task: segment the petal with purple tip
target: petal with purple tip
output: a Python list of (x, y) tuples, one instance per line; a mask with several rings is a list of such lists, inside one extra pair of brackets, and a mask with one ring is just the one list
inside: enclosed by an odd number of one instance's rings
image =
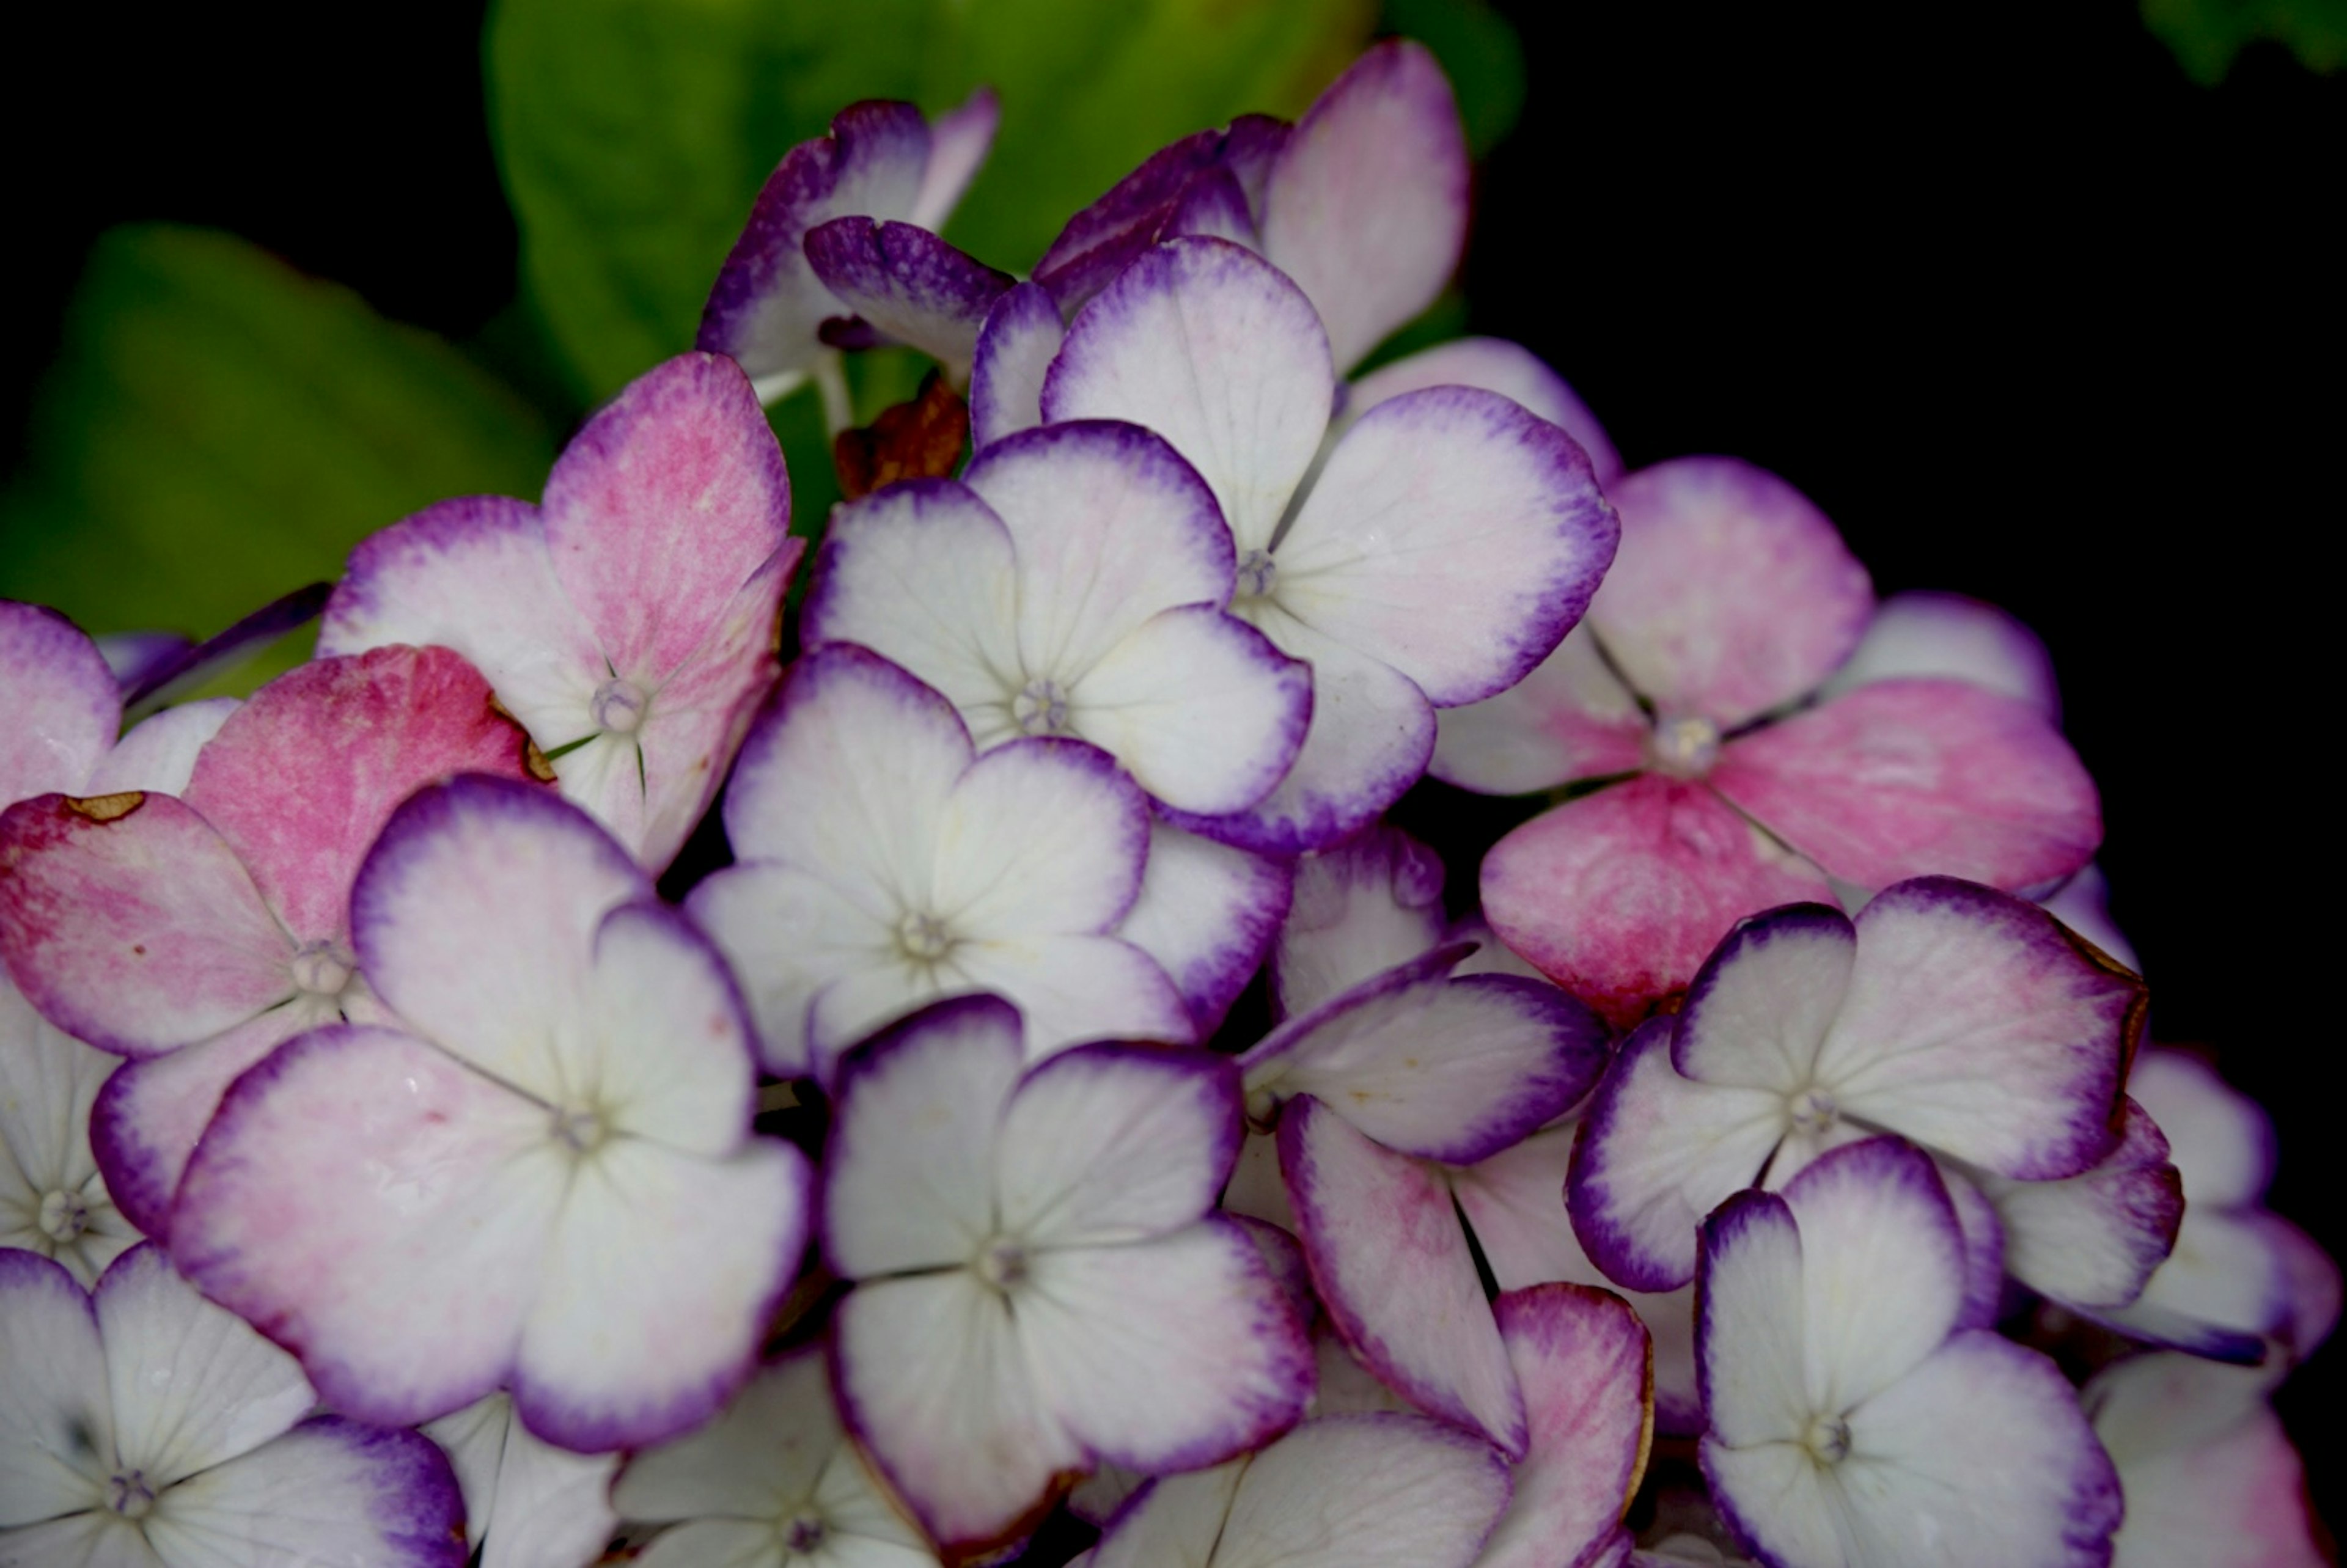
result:
[(1294, 903), (1273, 956), (1274, 990), (1282, 1016), (1304, 1014), (1383, 971), (1412, 960), (1443, 942), (1443, 866), (1432, 849), (1397, 829), (1381, 825), (1341, 845), (1305, 857), (1297, 863)]
[(1010, 997), (1027, 1016), (1029, 1058), (1034, 1061), (1081, 1041), (1107, 1039), (1190, 1044), (1195, 1030), (1182, 995), (1150, 956), (1121, 938), (1076, 936), (1031, 936), (1018, 939), (974, 943), (955, 957), (961, 989), (991, 989)]
[(1071, 727), (1122, 761), (1143, 788), (1172, 809), (1201, 816), (1218, 816), (1253, 808), (1286, 776), (1305, 743), (1314, 706), (1313, 667), (1290, 657), (1248, 624), (1205, 604), (1164, 610), (1139, 627), (1091, 670), (1074, 697)]
[(976, 261), (921, 226), (860, 216), (835, 219), (807, 231), (804, 243), (810, 266), (832, 294), (848, 310), (889, 340), (912, 346), (943, 363), (957, 381), (965, 375), (974, 355), (979, 331), (994, 302), (1011, 287), (1015, 280)]
[(1023, 282), (998, 297), (979, 330), (973, 354), (969, 402), (972, 450), (980, 450), (1005, 436), (1042, 423), (1041, 399), (1046, 375), (1065, 338), (1065, 326), (1052, 296), (1039, 284)]
[(1278, 1135), (1281, 1170), (1301, 1225), (1301, 1240), (1322, 1298), (1345, 1341), (1383, 1380), (1423, 1409), (1486, 1435), (1509, 1455), (1522, 1456), (1528, 1442), (1523, 1402), (1488, 1307), (1448, 1186), (1431, 1167), (1379, 1147), (1320, 1102), (1307, 1097), (1293, 1102), (1283, 1112)]
[(1140, 895), (1118, 928), (1118, 936), (1155, 959), (1183, 995), (1201, 1041), (1210, 1037), (1255, 972), (1288, 910), (1296, 874), (1285, 861), (1222, 845), (1162, 823), (1153, 823), (1148, 859)]
[(1636, 772), (1645, 765), (1648, 723), (1633, 695), (1608, 668), (1592, 630), (1584, 622), (1569, 632), (1552, 654), (1511, 689), (1485, 701), (1443, 710), (1438, 714), (1439, 738), (1430, 772), (1446, 782), (1483, 794), (1523, 794), (1581, 779)]
[(2011, 1182), (1983, 1172), (1974, 1180), (1996, 1207), (2005, 1234), (2004, 1268), (2024, 1284), (2055, 1301), (2088, 1308), (2121, 1307), (2139, 1296), (2147, 1279), (2176, 1245), (2186, 1196), (2176, 1167), (2168, 1163), (2168, 1144), (2142, 1106), (2129, 1100), (2120, 1145), (2100, 1163), (2080, 1175), (2053, 1182)]
[(2001, 1314), (2004, 1292), (2007, 1235), (1999, 1212), (1978, 1185), (1943, 1163), (1938, 1170), (1962, 1230), (1965, 1259), (1965, 1292), (1955, 1323), (1958, 1328), (1993, 1328)]
[(574, 1568), (600, 1553), (619, 1522), (606, 1497), (620, 1455), (581, 1455), (553, 1447), (530, 1434), (514, 1414), (511, 1397), (500, 1391), (424, 1430), (447, 1453), (464, 1498), (467, 1541), (482, 1550), (481, 1568)]
[(1623, 1522), (1645, 1467), (1650, 1433), (1651, 1391), (1648, 1337), (1635, 1313), (1616, 1296), (1581, 1285), (1550, 1284), (1504, 1294), (1494, 1302), (1494, 1313), (1526, 1401), (1531, 1447), (1515, 1471), (1513, 1500), (1478, 1562), (1479, 1568), (1547, 1568), (1557, 1563), (1585, 1563), (1611, 1539), (1628, 1540)]
[(0, 804), (54, 792), (79, 793), (113, 741), (123, 713), (114, 676), (90, 639), (60, 614), (38, 606), (0, 600), (0, 692), (5, 694), (0, 723), (10, 742), (0, 763)]
[[(956, 852), (940, 857), (935, 879), (938, 915), (974, 942), (1027, 934), (1099, 934), (1114, 928), (1136, 898), (1146, 858), (1150, 819), (1143, 798), (1104, 753), (1081, 743), (1039, 739), (1017, 742), (982, 756), (962, 774), (938, 816), (938, 836)], [(1078, 845), (1090, 853), (1068, 853)]]
[(1348, 421), (1396, 396), (1437, 385), (1460, 385), (1481, 388), (1506, 396), (1537, 416), (1564, 429), (1588, 456), (1597, 484), (1609, 485), (1624, 472), (1621, 461), (1605, 432), (1573, 390), (1544, 363), (1520, 344), (1498, 338), (1467, 337), (1437, 345), (1385, 364), (1351, 383), (1344, 413)]
[(1822, 689), (1828, 699), (1860, 685), (1891, 678), (1946, 678), (1962, 680), (2028, 704), (2054, 724), (2060, 722), (2061, 705), (2051, 658), (2043, 641), (2029, 628), (1999, 608), (1955, 593), (1910, 590), (1882, 600), (1857, 649)]
[(222, 1543), (234, 1542), (242, 1562), (354, 1562), (391, 1568), (461, 1568), (466, 1561), (463, 1499), (445, 1455), (426, 1439), (413, 1431), (384, 1430), (329, 1415), (310, 1419), (263, 1448), (179, 1483), (161, 1495), (141, 1527), (168, 1568), (202, 1568), (220, 1561)]
[(1682, 1075), (1707, 1084), (1799, 1093), (1814, 1081), (1817, 1059), (1845, 998), (1858, 950), (1855, 929), (1840, 910), (1819, 904), (1794, 904), (1738, 922), (1698, 973), (1680, 1010), (1673, 1044), (1673, 1064)]
[(1301, 285), (1326, 321), (1336, 363), (1347, 367), (1433, 301), (1457, 265), (1466, 229), (1469, 171), (1463, 132), (1449, 83), (1431, 55), (1413, 41), (1391, 41), (1368, 51), (1316, 102), (1277, 153), (1263, 193), (1266, 252)]
[(2167, 1049), (2146, 1050), (2133, 1064), (2127, 1091), (2156, 1122), (2193, 1204), (2215, 1208), (2242, 1207), (2259, 1202), (2272, 1178), (2277, 1145), (2270, 1120), (2254, 1101), (2229, 1087), (2206, 1061), (2187, 1052)]

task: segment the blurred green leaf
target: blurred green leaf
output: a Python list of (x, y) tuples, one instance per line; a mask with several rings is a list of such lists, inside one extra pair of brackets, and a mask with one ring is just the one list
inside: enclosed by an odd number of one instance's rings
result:
[(245, 241), (217, 232), (165, 227), (118, 228), (98, 240), (68, 313), (60, 358), (38, 395), (25, 469), (0, 499), (0, 596), (52, 603), (95, 632), (151, 627), (209, 636), (286, 590), (339, 575), (348, 548), (364, 535), (446, 496), (488, 491), (537, 496), (552, 456), (552, 438), (538, 415), (507, 388), (433, 335), (383, 320), (346, 289), (304, 278)]
[(2202, 85), (2213, 87), (2222, 81), (2240, 50), (2257, 40), (2270, 40), (2285, 45), (2308, 69), (2327, 74), (2347, 66), (2347, 0), (2141, 0), (2141, 13), (2146, 26), (2167, 45), (2188, 75)]
[(1526, 94), (1526, 74), (1521, 44), (1513, 26), (1482, 0), (1385, 0), (1382, 30), (1417, 39), (1433, 54), (1453, 83), (1471, 154), (1479, 159), (1491, 150), (1513, 127), (1521, 114)]
[(995, 266), (1027, 269), (1069, 215), (1163, 143), (1252, 109), (1294, 115), (1358, 51), (1375, 15), (1371, 0), (874, 0), (829, 5), (787, 0), (499, 0), (487, 41), (493, 130), (521, 231), (524, 280), (586, 398), (606, 395), (654, 363), (691, 346), (704, 298), (762, 181), (791, 145), (822, 134), (834, 112), (859, 97), (912, 98), (934, 115), (989, 83), (1002, 97), (1003, 122), (993, 155), (948, 234)]

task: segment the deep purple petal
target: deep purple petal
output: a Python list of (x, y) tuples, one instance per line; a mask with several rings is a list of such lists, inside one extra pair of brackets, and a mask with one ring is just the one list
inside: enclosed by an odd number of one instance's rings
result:
[(1012, 287), (1015, 279), (983, 265), (925, 229), (906, 223), (851, 216), (835, 219), (808, 231), (804, 241), (809, 264), (835, 297), (888, 339), (914, 346), (946, 364), (958, 375), (973, 359), (979, 331), (994, 302)]

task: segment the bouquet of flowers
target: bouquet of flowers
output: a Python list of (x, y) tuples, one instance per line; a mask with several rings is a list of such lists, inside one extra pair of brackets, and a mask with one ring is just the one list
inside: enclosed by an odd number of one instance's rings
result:
[[(1878, 598), (1828, 518), (1786, 480), (1731, 457), (1686, 456), (1631, 472), (1558, 374), (1513, 343), (1473, 337), (1372, 357), (1444, 289), (1465, 242), (1468, 153), (1450, 85), (1429, 53), (1396, 40), (1361, 56), (1296, 123), (1249, 116), (1167, 146), (1072, 218), (1024, 280), (939, 238), (997, 128), (989, 93), (933, 121), (906, 102), (858, 102), (780, 161), (710, 292), (697, 348), (644, 372), (576, 432), (534, 503), (488, 495), (443, 500), (359, 544), (330, 594), (296, 595), (207, 646), (87, 637), (50, 610), (0, 603), (0, 1564), (849, 1568), (1084, 1560), (1093, 1568), (1587, 1568), (1743, 1561), (1794, 1568), (2320, 1563), (2296, 1460), (2266, 1397), (2337, 1317), (2338, 1270), (2260, 1200), (2274, 1158), (2265, 1118), (2195, 1057), (2142, 1040), (2147, 993), (2100, 900), (2097, 792), (2060, 731), (2044, 648), (1999, 610), (1943, 594)], [(1404, 795), (1429, 775), (1456, 791), (1546, 799), (1451, 888)], [(828, 417), (843, 504), (793, 532), (792, 477), (762, 405), (811, 384)], [(190, 674), (318, 614), (317, 656), (251, 695), (156, 705)], [(855, 426), (844, 364), (885, 344), (935, 361), (918, 397)]]

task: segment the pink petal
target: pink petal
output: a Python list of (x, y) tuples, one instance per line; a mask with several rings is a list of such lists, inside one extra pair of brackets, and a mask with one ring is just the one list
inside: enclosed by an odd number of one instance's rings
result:
[(81, 803), (53, 795), (18, 804), (0, 821), (0, 957), (23, 991), (51, 1020), (78, 1039), (124, 1054), (149, 1055), (231, 1029), (292, 995), (294, 944), (271, 914), (231, 846), (195, 811), (167, 794), (137, 794)]
[(1144, 252), (1078, 316), (1045, 382), (1041, 407), (1047, 422), (1097, 418), (1127, 420), (1162, 435), (1211, 487), (1240, 551), (1268, 548), (1283, 513), (1319, 449), (1337, 387), (1326, 336), (1309, 301), (1286, 277), (1246, 250), (1224, 241), (1194, 236)]
[(2118, 1143), (2123, 1071), (2141, 1023), (2144, 992), (2139, 979), (2084, 951), (2043, 909), (1991, 889), (1946, 878), (1918, 878), (1884, 891), (1857, 917), (1858, 952), (1848, 997), (1817, 1060), (1817, 1076), (1844, 1114), (1902, 1134), (2009, 1178), (2039, 1180), (2075, 1175), (2103, 1159)]
[(1484, 701), (1443, 710), (1438, 715), (1438, 743), (1429, 772), (1448, 783), (1485, 794), (1525, 794), (1576, 780), (1635, 772), (1645, 764), (1645, 741), (1650, 728), (1635, 698), (1608, 668), (1586, 622), (1570, 631), (1553, 652), (1513, 687)]
[(810, 230), (803, 241), (810, 266), (841, 304), (888, 339), (909, 345), (938, 360), (958, 381), (972, 361), (979, 330), (993, 302), (1012, 286), (1014, 280), (947, 243), (925, 227), (858, 215), (838, 217)]
[(1417, 683), (1438, 707), (1488, 699), (1517, 682), (1549, 655), (1586, 610), (1614, 550), (1619, 529), (1580, 449), (1560, 432), (1497, 394), (1452, 385), (1408, 394), (1370, 410), (1340, 438), (1298, 512), (1276, 540), (1275, 602), (1319, 632), (1387, 662)]
[(1995, 1206), (2005, 1230), (2004, 1268), (2022, 1283), (2055, 1301), (2086, 1307), (2114, 1307), (2133, 1301), (2175, 1245), (2187, 1196), (2177, 1168), (2168, 1163), (2168, 1143), (2141, 1106), (2129, 1100), (2120, 1144), (2102, 1163), (2076, 1177), (2049, 1182), (2009, 1182), (1981, 1172), (1977, 1181)]
[(0, 725), (10, 740), (0, 764), (0, 805), (49, 793), (79, 793), (113, 742), (123, 714), (115, 678), (92, 641), (63, 616), (41, 607), (0, 600)]
[(1154, 821), (1142, 890), (1116, 934), (1153, 958), (1180, 990), (1202, 1041), (1211, 1036), (1263, 962), (1265, 953), (1288, 910), (1295, 872), (1286, 861), (1225, 845)]
[(2038, 711), (2051, 723), (2060, 723), (2061, 704), (2051, 658), (2043, 641), (2027, 626), (1997, 607), (1954, 593), (1910, 590), (1882, 600), (1857, 649), (1826, 685), (1822, 693), (1829, 698), (1862, 684), (1900, 678), (1945, 678), (1961, 680), (2024, 702)]
[(1065, 338), (1065, 325), (1051, 295), (1039, 284), (1030, 282), (1016, 285), (995, 301), (977, 335), (969, 387), (970, 437), (973, 450), (982, 449), (1003, 437), (1042, 423), (1040, 402), (1046, 375)]
[(1622, 519), (1622, 547), (1589, 620), (1629, 682), (1668, 716), (1702, 716), (1727, 730), (1813, 691), (1848, 657), (1861, 637), (1874, 607), (1869, 579), (1823, 514), (1783, 480), (1733, 458), (1677, 458), (1624, 477), (1606, 489)]
[[(1502, 941), (1618, 1026), (1635, 1022), (1659, 1001), (1685, 989), (1711, 948), (1745, 916), (1786, 903), (1831, 899), (1824, 876), (1759, 834), (1703, 786), (1649, 775), (1629, 781), (1552, 810), (1509, 834), (1486, 856), (1481, 875), (1482, 907)], [(1606, 909), (1604, 922), (1588, 921), (1585, 910)]]
[(1635, 1313), (1616, 1296), (1583, 1286), (1553, 1283), (1501, 1295), (1493, 1309), (1527, 1406), (1531, 1448), (1516, 1470), (1513, 1501), (1479, 1560), (1479, 1568), (1542, 1568), (1589, 1561), (1603, 1542), (1627, 1537), (1622, 1523), (1646, 1462), (1652, 1406), (1648, 1337)]
[(266, 1447), (182, 1481), (165, 1493), (144, 1523), (148, 1539), (169, 1564), (210, 1563), (228, 1542), (254, 1563), (362, 1563), (384, 1568), (461, 1568), (466, 1561), (463, 1498), (445, 1455), (425, 1438), (410, 1430), (387, 1430), (328, 1414), (306, 1422)]
[(1413, 41), (1390, 41), (1367, 52), (1317, 99), (1279, 151), (1265, 188), (1263, 235), (1266, 254), (1303, 287), (1326, 322), (1336, 363), (1348, 367), (1435, 299), (1456, 266), (1465, 236), (1469, 175), (1463, 132), (1447, 79), (1431, 56)]
[(1728, 744), (1710, 779), (1717, 790), (1835, 876), (1870, 890), (1912, 875), (1940, 872), (2014, 890), (2047, 887), (2087, 864), (2102, 836), (2096, 787), (2068, 744), (2034, 709), (1969, 684), (1942, 680), (1900, 680), (1865, 685), (1810, 712)]
[(173, 1222), (174, 1255), (192, 1282), (297, 1355), (321, 1395), (336, 1410), (392, 1426), (436, 1418), (477, 1399), (507, 1378), (533, 1301), (571, 1170), (553, 1138), (546, 1108), (486, 1079), (413, 1038), (382, 1028), (343, 1026), (310, 1032), (238, 1081), (190, 1165)]
[(663, 681), (708, 641), (739, 590), (785, 544), (791, 489), (779, 446), (741, 367), (716, 354), (694, 354), (670, 360), (630, 384), (575, 436), (548, 476), (542, 511), (555, 575), (593, 629), (613, 674), (649, 688)]
[(1241, 1132), (1239, 1076), (1228, 1058), (1153, 1047), (1096, 1043), (1063, 1052), (1029, 1072), (1001, 1116), (994, 1163), (995, 1225), (1040, 1246), (1107, 1247), (1182, 1229), (1212, 1208), (1237, 1154)]
[(1305, 1251), (1324, 1304), (1346, 1344), (1386, 1382), (1423, 1409), (1484, 1434), (1512, 1457), (1523, 1455), (1528, 1441), (1524, 1405), (1482, 1292), (1448, 1187), (1433, 1168), (1380, 1148), (1317, 1100), (1295, 1100), (1283, 1112), (1278, 1136), (1281, 1169), (1299, 1221)]
[(1498, 338), (1467, 336), (1390, 362), (1352, 382), (1344, 409), (1347, 421), (1391, 398), (1429, 387), (1451, 384), (1482, 388), (1508, 397), (1539, 417), (1562, 427), (1587, 453), (1597, 484), (1607, 487), (1621, 476), (1624, 467), (1606, 433), (1573, 389), (1537, 356), (1517, 343)]
[(1296, 865), (1294, 903), (1273, 956), (1274, 993), (1280, 1015), (1291, 1017), (1314, 1010), (1337, 995), (1442, 944), (1444, 869), (1434, 851), (1399, 830), (1382, 825), (1334, 847), (1303, 857)]
[(184, 797), (237, 852), (271, 907), (300, 943), (341, 939), (348, 929), (350, 888), (359, 866), (395, 806), (422, 785), (463, 772), (528, 780), (528, 735), (497, 709), (488, 683), (465, 659), (445, 648), (388, 647), (307, 663), (265, 685), (230, 717), (199, 758)]
[(929, 148), (917, 192), (905, 216), (911, 222), (931, 230), (942, 230), (986, 159), (999, 127), (1000, 109), (999, 97), (990, 87), (979, 87), (959, 107), (938, 117), (929, 127)]

